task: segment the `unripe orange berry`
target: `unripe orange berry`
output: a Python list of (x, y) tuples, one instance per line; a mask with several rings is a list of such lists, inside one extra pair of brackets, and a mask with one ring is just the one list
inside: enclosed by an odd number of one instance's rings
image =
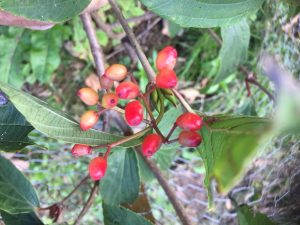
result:
[(110, 109), (114, 107), (118, 104), (118, 96), (114, 93), (107, 93), (103, 95), (102, 100), (102, 106), (105, 108)]
[(93, 110), (88, 110), (90, 111), (86, 111), (81, 117), (80, 124), (81, 129), (85, 131), (88, 130), (94, 126), (95, 126), (99, 119), (99, 116), (97, 112)]
[(125, 110), (125, 119), (128, 124), (128, 125), (133, 126), (138, 126), (143, 120), (144, 112), (142, 104), (137, 100), (130, 102), (126, 105)]
[(92, 180), (97, 181), (104, 177), (107, 169), (107, 160), (103, 157), (97, 157), (93, 159), (92, 159), (89, 165), (89, 174)]
[(166, 69), (173, 70), (175, 66), (177, 57), (177, 53), (176, 49), (171, 46), (167, 46), (158, 53), (156, 61), (156, 66), (159, 71), (163, 69)]
[(124, 65), (120, 64), (113, 64), (105, 70), (105, 76), (112, 80), (116, 81), (120, 81), (124, 79), (126, 79), (125, 78), (127, 74), (127, 69)]
[(91, 146), (80, 144), (75, 144), (72, 149), (71, 151), (72, 155), (78, 157), (78, 156), (82, 156), (90, 154), (92, 151), (92, 150)]
[(129, 81), (124, 81), (117, 86), (116, 91), (117, 94), (119, 98), (124, 99), (132, 99), (137, 97), (140, 93), (139, 87), (134, 83)]
[(99, 97), (97, 92), (90, 88), (86, 87), (84, 88), (82, 88), (78, 90), (77, 94), (79, 97), (85, 104), (90, 106), (95, 105), (98, 103)]
[(189, 112), (185, 112), (187, 113), (184, 113), (177, 118), (176, 121), (177, 126), (185, 130), (195, 131), (201, 129), (203, 122), (202, 118), (198, 115), (194, 113)]
[(154, 153), (158, 151), (162, 143), (162, 141), (161, 137), (157, 134), (149, 134), (144, 138), (141, 149), (144, 156), (149, 157), (153, 155)]
[(157, 87), (162, 88), (172, 88), (176, 87), (177, 83), (177, 77), (176, 73), (172, 70), (167, 69), (163, 69), (157, 74), (156, 79), (156, 83)]
[(105, 74), (100, 77), (100, 82), (101, 86), (103, 89), (107, 89), (107, 90), (112, 88), (114, 83), (113, 80), (109, 79)]
[(202, 138), (197, 132), (193, 131), (186, 131), (184, 130), (179, 134), (179, 138), (178, 142), (183, 146), (188, 147), (197, 147), (202, 142)]

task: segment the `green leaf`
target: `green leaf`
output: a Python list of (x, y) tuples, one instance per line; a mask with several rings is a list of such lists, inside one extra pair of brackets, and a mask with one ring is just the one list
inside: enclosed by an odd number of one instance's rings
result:
[[(162, 170), (167, 170), (170, 166), (175, 156), (176, 152), (176, 151), (179, 147), (179, 146), (178, 142), (175, 143), (167, 145), (162, 145), (159, 151), (156, 152), (152, 158), (159, 165)], [(175, 122), (177, 117), (181, 115), (182, 114), (182, 110), (178, 108), (170, 110), (169, 111), (165, 113), (161, 121), (158, 126), (162, 133), (166, 136)], [(153, 174), (149, 168), (144, 162), (142, 158), (137, 154), (139, 170), (141, 178), (145, 181), (149, 181), (154, 178)], [(178, 137), (180, 130), (178, 127), (173, 133), (170, 139), (174, 139)]]
[(238, 207), (237, 211), (238, 213), (239, 224), (242, 225), (276, 225), (276, 223), (272, 222), (266, 215), (259, 213), (255, 213), (251, 210), (249, 206), (245, 205)]
[(6, 83), (10, 83), (16, 87), (20, 87), (23, 83), (23, 76), (21, 75), (21, 71), (23, 66), (22, 61), (22, 56), (26, 49), (26, 43), (23, 42), (29, 34), (28, 30), (22, 29), (20, 28), (10, 27), (7, 33), (0, 36), (0, 49), (2, 49), (0, 52), (0, 80)]
[(244, 17), (254, 13), (260, 8), (264, 0), (226, 0), (226, 2), (223, 0), (171, 0), (168, 1), (164, 0), (141, 0), (144, 5), (150, 10), (159, 15), (167, 19), (184, 27), (199, 27), (203, 28), (214, 27), (222, 26), (235, 23), (240, 21)]
[(91, 0), (49, 0), (45, 1), (35, 0), (28, 0), (24, 1), (14, 0), (0, 0), (0, 8), (5, 11), (7, 11), (15, 15), (24, 17), (28, 19), (43, 21), (52, 22), (62, 22), (68, 20), (73, 17), (77, 15), (87, 7)]
[(1, 216), (6, 225), (43, 225), (43, 223), (41, 221), (34, 212), (18, 214), (9, 214), (4, 211), (0, 211)]
[(33, 129), (33, 128), (26, 120), (9, 101), (6, 105), (0, 105), (0, 150), (11, 151), (20, 150), (28, 145), (34, 144), (29, 140), (28, 135)]
[(7, 159), (0, 155), (0, 209), (6, 212), (11, 214), (24, 213), (33, 211), (35, 207), (39, 207), (39, 201), (35, 191), (31, 184), (19, 170)]
[(205, 119), (206, 125), (201, 130), (203, 141), (199, 148), (206, 170), (206, 176), (205, 183), (210, 192), (210, 184), (213, 178), (218, 182), (218, 187), (221, 192), (225, 193), (238, 182), (246, 167), (255, 154), (262, 143), (267, 139), (270, 126), (270, 121), (264, 118), (240, 116), (233, 116), (219, 115), (221, 116), (207, 117)]
[[(98, 145), (107, 144), (121, 139), (124, 137), (113, 135), (108, 133), (102, 132), (92, 129), (88, 131), (82, 131), (76, 121), (66, 114), (52, 107), (46, 103), (24, 92), (22, 92), (0, 81), (0, 88), (6, 94), (17, 109), (26, 119), (34, 128), (48, 136), (55, 139), (60, 140), (71, 143), (78, 143), (90, 145)], [(136, 145), (140, 143), (140, 141), (135, 139), (126, 143), (120, 146), (125, 147), (130, 147)]]
[(237, 67), (241, 64), (247, 59), (247, 55), (249, 46), (250, 36), (250, 29), (248, 24), (245, 19), (240, 21), (240, 22), (230, 26), (225, 26), (221, 28), (221, 34), (223, 42), (222, 43), (222, 47), (219, 54), (220, 62), (220, 68), (214, 83), (218, 83), (222, 81), (228, 77), (232, 72), (236, 71)]
[(31, 37), (31, 42), (33, 44), (30, 50), (30, 61), (32, 68), (34, 77), (43, 83), (49, 81), (53, 72), (57, 69), (61, 62), (60, 55), (60, 51), (62, 44), (62, 26), (56, 26), (50, 30), (42, 31), (38, 31), (32, 32)]
[(107, 172), (105, 177), (101, 181), (101, 185), (100, 189), (102, 198), (104, 202), (111, 205), (117, 205), (125, 203), (131, 203), (138, 197), (140, 182), (138, 171), (137, 160), (136, 155), (133, 149), (129, 149), (123, 150), (116, 151), (109, 157), (108, 166)]
[(123, 207), (113, 206), (103, 203), (103, 209), (104, 221), (105, 225), (153, 225), (151, 222), (145, 219), (141, 216)]

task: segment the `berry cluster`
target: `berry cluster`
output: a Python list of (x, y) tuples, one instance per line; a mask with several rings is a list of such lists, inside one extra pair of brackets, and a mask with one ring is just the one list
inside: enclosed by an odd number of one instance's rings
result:
[[(166, 137), (161, 133), (158, 127), (159, 119), (155, 119), (153, 115), (151, 105), (156, 104), (155, 102), (151, 102), (151, 95), (155, 92), (160, 90), (168, 95), (173, 95), (174, 88), (177, 86), (178, 80), (174, 69), (177, 59), (177, 52), (175, 48), (168, 46), (159, 52), (156, 61), (156, 67), (158, 72), (154, 82), (148, 84), (146, 92), (142, 93), (137, 82), (132, 75), (128, 74), (127, 68), (123, 65), (119, 64), (114, 64), (107, 68), (100, 79), (101, 87), (105, 90), (101, 98), (101, 103), (98, 93), (92, 89), (87, 87), (82, 88), (76, 93), (79, 97), (86, 105), (91, 106), (97, 105), (99, 111), (91, 110), (87, 111), (81, 116), (80, 123), (80, 127), (83, 131), (87, 131), (96, 125), (102, 112), (106, 110), (115, 110), (123, 112), (126, 123), (130, 126), (137, 126), (144, 122), (154, 129), (156, 133), (151, 133), (145, 136), (141, 146), (141, 151), (144, 156), (149, 157), (159, 150), (162, 144), (168, 144), (177, 141), (183, 146), (190, 147), (196, 147), (201, 143), (202, 139), (198, 132), (201, 128), (203, 123), (202, 118), (198, 115), (192, 112), (186, 112), (179, 116), (170, 131)], [(100, 180), (105, 174), (107, 167), (107, 159), (112, 148), (129, 140), (131, 138), (124, 138), (124, 140), (104, 145), (93, 147), (81, 144), (75, 144), (72, 149), (73, 156), (83, 156), (91, 153), (93, 149), (106, 147), (107, 149), (104, 155), (101, 154), (90, 162), (89, 169), (90, 177), (94, 180)], [(124, 111), (117, 106), (119, 99), (130, 100), (125, 107)], [(169, 140), (172, 134), (177, 127), (182, 129), (177, 139)], [(147, 110), (148, 117), (144, 118), (144, 108)], [(116, 86), (113, 92), (114, 84)]]

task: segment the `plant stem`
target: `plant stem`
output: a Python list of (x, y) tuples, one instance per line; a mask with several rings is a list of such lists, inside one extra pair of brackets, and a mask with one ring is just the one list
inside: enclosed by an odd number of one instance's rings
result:
[(143, 100), (146, 110), (150, 117), (151, 121), (151, 125), (153, 128), (162, 139), (164, 143), (165, 140), (165, 137), (164, 136), (159, 129), (157, 125), (156, 120), (154, 117), (148, 102), (146, 98), (142, 93), (140, 96), (140, 98)]
[(104, 58), (103, 54), (102, 49), (97, 40), (97, 38), (95, 30), (93, 26), (91, 18), (89, 13), (84, 13), (80, 15), (80, 17), (82, 22), (88, 38), (92, 54), (94, 59), (96, 70), (98, 76), (102, 76), (105, 70), (104, 62)]
[(177, 126), (177, 125), (178, 124), (174, 123), (166, 138), (166, 141), (169, 141), (169, 139), (173, 133)]
[(147, 74), (148, 78), (150, 82), (154, 82), (155, 80), (156, 74), (152, 68), (143, 51), (135, 36), (133, 32), (129, 26), (120, 9), (115, 1), (116, 0), (109, 0), (109, 2), (113, 11), (118, 19), (123, 28), (127, 35), (127, 36), (131, 43)]
[(93, 146), (92, 149), (106, 148), (110, 146), (112, 148), (127, 142), (136, 138), (140, 137), (152, 129), (152, 127), (148, 127), (144, 129), (143, 130), (129, 136), (127, 136), (123, 138), (118, 141), (112, 143), (99, 145), (97, 146)]
[(75, 222), (74, 225), (79, 225), (81, 221), (84, 216), (88, 211), (92, 205), (93, 203), (99, 188), (99, 181), (96, 181), (95, 183), (94, 181), (94, 185), (92, 189), (89, 197), (83, 208)]
[(194, 112), (193, 110), (183, 97), (176, 89), (172, 89), (172, 90), (174, 94), (183, 106), (188, 112), (190, 112), (194, 113)]
[(89, 179), (89, 175), (88, 175), (84, 177), (77, 185), (72, 191), (72, 192), (69, 193), (60, 203), (62, 204), (70, 198), (80, 187), (81, 186)]
[(164, 190), (174, 208), (183, 225), (192, 225), (192, 223), (184, 210), (183, 206), (181, 204), (177, 199), (177, 197), (176, 195), (169, 185), (167, 181), (162, 175), (159, 168), (158, 167), (153, 161), (145, 157), (138, 151), (145, 162), (154, 174), (160, 184)]

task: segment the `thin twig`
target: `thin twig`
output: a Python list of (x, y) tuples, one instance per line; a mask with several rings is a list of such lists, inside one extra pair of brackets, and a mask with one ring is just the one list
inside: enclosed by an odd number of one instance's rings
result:
[(215, 40), (219, 47), (220, 46), (222, 45), (222, 40), (221, 39), (212, 29), (208, 28), (207, 30), (208, 32), (214, 40)]
[(133, 32), (129, 26), (120, 9), (115, 1), (116, 0), (109, 0), (110, 3), (113, 11), (117, 17), (127, 35), (127, 36), (136, 52), (136, 53), (140, 60), (147, 74), (148, 78), (150, 82), (154, 82), (156, 74), (152, 68), (143, 51), (135, 36)]
[[(155, 17), (156, 17), (156, 15), (150, 12), (147, 12), (143, 15), (130, 18), (126, 19), (127, 23), (139, 23), (143, 21), (151, 19)], [(118, 22), (115, 22), (107, 25), (110, 26), (111, 28), (115, 28), (121, 26), (120, 22), (116, 21)]]
[(175, 89), (172, 89), (172, 90), (174, 94), (183, 106), (188, 112), (192, 112), (192, 113), (194, 112), (192, 108), (190, 106), (185, 100), (181, 94)]
[(92, 189), (89, 197), (82, 210), (76, 220), (74, 224), (75, 225), (79, 225), (81, 221), (84, 216), (88, 211), (92, 205), (93, 203), (99, 188), (99, 181), (96, 181), (94, 184), (94, 185)]
[(97, 74), (100, 76), (103, 74), (104, 74), (105, 67), (104, 62), (104, 58), (103, 54), (102, 49), (97, 40), (97, 38), (95, 30), (93, 26), (90, 14), (86, 13), (85, 13), (80, 16), (80, 17), (87, 35), (92, 53), (94, 60)]
[[(167, 181), (162, 175), (159, 168), (158, 167), (153, 161), (145, 157), (141, 154), (140, 154), (143, 159), (148, 166), (154, 174), (156, 177), (158, 181), (164, 190), (174, 208), (183, 225), (192, 225), (192, 223), (187, 215), (188, 215), (184, 210), (183, 206), (181, 204), (177, 199), (177, 197), (173, 190), (170, 187)], [(140, 153), (139, 148), (138, 151)]]
[[(246, 67), (242, 66), (239, 66), (239, 70), (244, 73), (245, 77), (245, 79), (247, 82), (252, 84), (258, 87), (262, 91), (266, 94), (267, 94), (269, 98), (273, 101), (275, 101), (275, 97), (262, 85), (259, 83), (255, 77), (253, 72), (249, 71)], [(222, 45), (222, 41), (218, 35), (211, 29), (207, 29), (212, 38), (216, 41), (216, 43), (220, 46)], [(247, 87), (248, 94), (250, 89), (248, 88)]]
[(273, 101), (275, 101), (275, 97), (263, 86), (257, 81), (254, 74), (245, 67), (244, 66), (240, 66), (239, 68), (241, 72), (243, 72), (245, 74), (246, 78), (245, 78), (247, 82), (257, 86), (262, 91), (266, 94), (267, 94), (269, 98)]
[(100, 16), (99, 16), (98, 12), (93, 12), (91, 15), (93, 19), (95, 22), (96, 26), (105, 32), (108, 36), (109, 37), (113, 39), (121, 40), (125, 35), (125, 33), (117, 33), (113, 32), (110, 26), (101, 20)]
[(77, 185), (72, 191), (73, 192), (71, 192), (59, 203), (63, 203), (71, 197), (80, 187), (81, 186), (89, 179), (89, 175), (88, 175), (84, 177)]

